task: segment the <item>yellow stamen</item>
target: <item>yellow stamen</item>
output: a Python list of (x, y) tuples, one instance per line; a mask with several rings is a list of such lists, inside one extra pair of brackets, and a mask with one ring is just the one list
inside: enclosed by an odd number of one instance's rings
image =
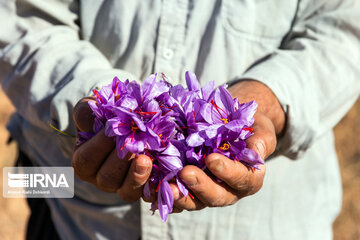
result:
[(229, 150), (229, 144), (228, 143), (224, 143), (222, 146), (218, 147), (219, 149), (224, 150), (224, 151)]
[(229, 122), (227, 118), (226, 119), (224, 118), (220, 119), (225, 123), (223, 124), (227, 124)]
[(137, 125), (136, 125), (134, 121), (131, 121), (132, 124), (131, 129), (132, 133), (133, 132), (139, 129)]

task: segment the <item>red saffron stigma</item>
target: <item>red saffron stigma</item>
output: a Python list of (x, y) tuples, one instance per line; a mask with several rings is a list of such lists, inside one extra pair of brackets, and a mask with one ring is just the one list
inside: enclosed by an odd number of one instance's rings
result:
[(153, 158), (152, 158), (150, 153), (149, 152), (148, 148), (145, 148), (147, 155), (153, 163), (153, 160), (154, 162)]
[(189, 191), (188, 194), (193, 200), (194, 198), (194, 197)]
[(119, 82), (116, 82), (116, 84), (114, 90), (114, 95), (116, 92), (117, 88), (119, 84)]
[(163, 116), (170, 112), (172, 110), (170, 109), (163, 114), (161, 115)]
[(141, 115), (155, 114), (158, 112), (143, 112), (142, 110), (138, 110), (140, 111), (135, 112)]
[(234, 160), (239, 162), (239, 161), (229, 150), (230, 155)]
[(129, 141), (131, 139), (127, 139), (124, 144), (121, 148), (120, 150), (123, 150)]
[(244, 130), (249, 131), (251, 134), (253, 132), (253, 128), (247, 127), (246, 127), (241, 130)]
[(194, 121), (196, 124), (196, 116), (194, 110), (192, 112), (194, 116)]
[(202, 158), (201, 161), (203, 163), (205, 163), (206, 153), (205, 153)]
[(134, 131), (132, 135), (130, 143), (131, 142), (132, 143), (134, 139), (135, 131)]
[(101, 97), (100, 96), (99, 92), (95, 89), (93, 89), (93, 92), (96, 98), (100, 100), (101, 103), (103, 103), (103, 101)]
[(191, 126), (189, 127), (179, 127), (182, 129), (193, 129), (195, 128)]
[(218, 106), (216, 104), (213, 99), (212, 101), (211, 99), (211, 103), (215, 108), (218, 113), (221, 117), (222, 118), (224, 118), (222, 114), (221, 114), (219, 110), (221, 110), (224, 114), (225, 112), (226, 118), (227, 120), (229, 117), (225, 111)]
[(177, 105), (170, 107), (164, 106), (163, 104), (159, 107), (162, 108), (166, 108), (170, 109), (168, 110), (164, 113), (161, 115), (163, 116), (170, 112), (172, 110), (174, 110), (172, 109), (178, 107), (178, 105)]
[[(164, 148), (166, 146), (164, 140), (162, 138), (162, 134), (160, 134), (158, 135), (163, 146)], [(165, 139), (166, 141), (166, 138)]]
[(162, 182), (162, 180), (161, 180), (158, 185), (156, 189), (156, 192), (158, 192), (161, 184)]

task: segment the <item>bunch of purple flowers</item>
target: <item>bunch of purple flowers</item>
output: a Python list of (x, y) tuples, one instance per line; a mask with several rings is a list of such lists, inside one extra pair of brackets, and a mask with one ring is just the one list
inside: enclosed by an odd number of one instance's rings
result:
[[(127, 80), (123, 83), (116, 76), (110, 85), (102, 87), (99, 91), (93, 90), (97, 103), (90, 101), (89, 104), (95, 116), (94, 131), (96, 133), (105, 127), (105, 134), (116, 141), (117, 154), (120, 159), (124, 158), (128, 153), (145, 154), (153, 160), (153, 167), (151, 175), (144, 188), (144, 195), (150, 199), (150, 186), (156, 188), (159, 212), (162, 220), (166, 221), (168, 214), (172, 212), (174, 200), (169, 181), (175, 182), (184, 196), (191, 195), (178, 176), (179, 171), (186, 165), (194, 165), (204, 170), (206, 169), (205, 158), (212, 153), (220, 153), (253, 169), (259, 169), (259, 165), (263, 164), (261, 157), (254, 151), (246, 147), (245, 140), (252, 135), (254, 118), (257, 106), (255, 101), (240, 104), (237, 99), (233, 99), (226, 89), (226, 85), (215, 88), (215, 83), (212, 81), (201, 87), (194, 73), (187, 71), (185, 75), (187, 88), (180, 85), (172, 86), (162, 74), (158, 81), (157, 74), (149, 76), (140, 86), (137, 82)], [(79, 133), (80, 141), (85, 141), (95, 134), (83, 133)], [(157, 209), (153, 204), (152, 208)]]

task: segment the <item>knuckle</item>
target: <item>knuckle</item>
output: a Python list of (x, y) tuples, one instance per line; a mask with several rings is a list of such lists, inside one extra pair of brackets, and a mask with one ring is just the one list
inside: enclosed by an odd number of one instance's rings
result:
[(214, 199), (213, 200), (208, 202), (208, 206), (211, 207), (219, 207), (224, 206), (229, 204), (226, 204), (224, 198), (222, 197), (218, 197)]
[(264, 145), (263, 146), (265, 145), (264, 142), (263, 136), (256, 135), (252, 135), (254, 136), (250, 136), (252, 137), (248, 139), (247, 143), (247, 147), (252, 149), (256, 151), (257, 150), (259, 150), (257, 146), (256, 147), (257, 143)]
[(229, 205), (226, 202), (226, 196), (220, 189), (216, 189), (215, 191), (214, 189), (214, 193), (213, 197), (211, 197), (206, 201), (206, 205), (208, 205), (210, 207), (219, 207)]
[(144, 178), (139, 176), (136, 175), (138, 174), (133, 174), (135, 175), (131, 178), (129, 182), (131, 187), (135, 189), (139, 188), (146, 183), (144, 183)]
[(74, 168), (75, 169), (80, 171), (85, 167), (85, 163), (87, 159), (86, 153), (82, 150), (84, 149), (80, 147), (75, 152), (73, 156), (72, 165)]
[(182, 209), (188, 210), (188, 211), (193, 209), (191, 202), (191, 200), (189, 196), (185, 196), (187, 197), (181, 197), (180, 199), (174, 200), (174, 204), (173, 206), (177, 208)]
[(231, 199), (232, 200), (230, 200), (228, 205), (233, 205), (238, 202), (241, 198), (241, 197), (236, 196), (238, 195), (233, 195)]
[(109, 178), (109, 180), (114, 181), (118, 181), (122, 182), (122, 181), (126, 175), (126, 174), (128, 170), (128, 165), (125, 161), (121, 160), (118, 161), (118, 162), (111, 167), (107, 167), (107, 171), (105, 175), (105, 173), (103, 173), (104, 177)]
[(100, 170), (97, 174), (96, 177), (96, 183), (98, 187), (99, 188), (104, 191), (108, 191), (115, 192), (118, 187), (120, 187), (121, 183), (119, 180), (120, 179), (115, 178), (109, 174), (104, 172)]
[(265, 146), (268, 153), (271, 154), (275, 150), (277, 142), (276, 135), (274, 133), (268, 132), (267, 132), (264, 137), (265, 141), (263, 141), (263, 143)]
[[(245, 189), (249, 186), (251, 185), (251, 180), (249, 174), (249, 170), (245, 171), (242, 171), (241, 174), (238, 175), (236, 179), (235, 177), (234, 184), (234, 186), (236, 190), (241, 190)], [(241, 164), (243, 163), (238, 163)]]
[(255, 185), (249, 186), (246, 196), (248, 196), (252, 195), (256, 193), (261, 189), (262, 185), (262, 182), (261, 184), (257, 184)]
[(247, 196), (252, 195), (256, 193), (262, 188), (263, 184), (264, 173), (259, 173), (261, 174), (252, 179), (251, 184), (250, 183), (249, 188), (247, 192)]
[(234, 184), (236, 190), (243, 190), (247, 188), (248, 186), (247, 181), (248, 183), (248, 180), (244, 178), (245, 179), (240, 180), (240, 179), (235, 182), (235, 186)]
[(91, 120), (90, 123), (94, 117), (90, 108), (88, 104), (89, 98), (83, 98), (77, 103), (73, 109), (72, 113), (72, 117), (77, 127), (83, 131), (87, 131), (88, 132), (92, 131), (92, 127), (89, 123), (88, 125), (90, 119)]
[[(132, 188), (136, 189), (141, 187), (145, 184), (148, 177), (148, 174), (143, 175), (139, 175), (139, 174), (135, 172), (131, 172), (127, 175), (129, 175), (129, 184), (131, 187)], [(150, 172), (149, 173), (150, 175)]]
[(89, 174), (84, 171), (85, 163), (86, 162), (82, 156), (79, 154), (81, 154), (79, 150), (74, 154), (71, 164), (74, 169), (74, 174), (80, 179), (84, 181), (88, 181), (89, 182), (93, 180), (94, 176), (93, 174)]

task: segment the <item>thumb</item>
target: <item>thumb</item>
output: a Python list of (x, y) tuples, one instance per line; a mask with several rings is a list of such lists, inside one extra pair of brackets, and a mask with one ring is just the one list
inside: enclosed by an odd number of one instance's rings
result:
[(261, 157), (264, 160), (275, 151), (276, 145), (277, 140), (276, 137), (275, 129), (270, 119), (268, 118), (264, 115), (260, 113), (256, 113), (255, 116), (255, 122), (253, 126), (253, 132), (254, 134), (246, 140), (247, 147), (257, 152)]
[(78, 130), (84, 132), (93, 132), (94, 117), (93, 112), (90, 107), (88, 103), (90, 101), (95, 101), (93, 97), (85, 97), (78, 102), (73, 109), (72, 115), (73, 119), (74, 122)]

